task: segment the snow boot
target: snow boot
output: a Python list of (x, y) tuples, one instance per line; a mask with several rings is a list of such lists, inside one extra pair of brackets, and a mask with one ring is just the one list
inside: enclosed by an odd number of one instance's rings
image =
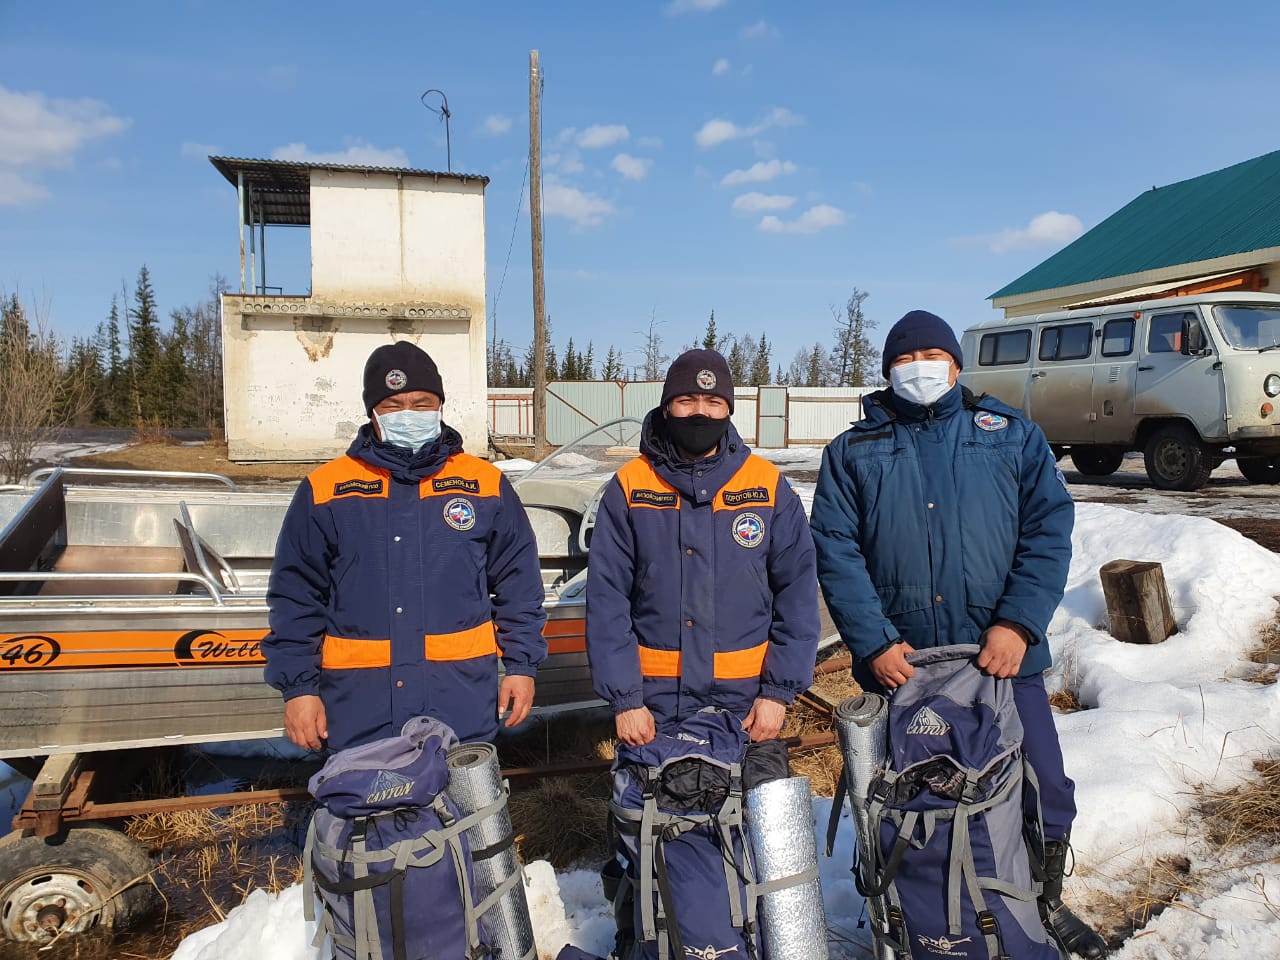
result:
[(1089, 960), (1100, 960), (1108, 955), (1108, 948), (1103, 938), (1070, 910), (1062, 901), (1063, 880), (1066, 873), (1066, 860), (1070, 848), (1069, 841), (1046, 841), (1044, 845), (1045, 856), (1044, 869), (1046, 876), (1042, 893), (1038, 900), (1041, 917), (1045, 927), (1057, 940), (1060, 945), (1066, 952), (1076, 954)]

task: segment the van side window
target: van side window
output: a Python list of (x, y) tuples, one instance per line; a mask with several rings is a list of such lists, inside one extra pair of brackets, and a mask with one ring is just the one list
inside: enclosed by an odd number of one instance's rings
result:
[(1147, 350), (1149, 354), (1166, 352), (1177, 353), (1181, 351), (1182, 328), (1184, 320), (1193, 317), (1187, 312), (1151, 316)]
[(1133, 349), (1135, 323), (1133, 319), (1126, 318), (1106, 321), (1103, 328), (1101, 353), (1103, 357), (1124, 356), (1129, 355)]
[(1025, 363), (1030, 355), (1031, 333), (1029, 329), (983, 335), (980, 341), (979, 354), (979, 365), (983, 366)]
[(1081, 359), (1090, 357), (1093, 335), (1092, 323), (1078, 323), (1074, 324), (1046, 327), (1042, 332), (1038, 356), (1041, 361)]

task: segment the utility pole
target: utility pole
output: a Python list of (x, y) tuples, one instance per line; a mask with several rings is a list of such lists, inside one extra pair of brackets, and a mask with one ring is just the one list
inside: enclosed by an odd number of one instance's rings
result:
[(533, 407), (534, 455), (539, 461), (546, 455), (546, 340), (540, 159), (540, 105), (542, 81), (538, 50), (531, 50), (529, 98), (530, 122), (530, 212), (532, 252), (534, 330), (533, 345), (534, 374)]

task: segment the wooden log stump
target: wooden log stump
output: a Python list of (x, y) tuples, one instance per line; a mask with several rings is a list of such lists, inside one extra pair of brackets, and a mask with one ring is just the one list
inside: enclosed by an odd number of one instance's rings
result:
[(1109, 561), (1099, 569), (1110, 623), (1111, 635), (1124, 642), (1146, 644), (1159, 643), (1178, 631), (1161, 564), (1157, 562), (1122, 560)]

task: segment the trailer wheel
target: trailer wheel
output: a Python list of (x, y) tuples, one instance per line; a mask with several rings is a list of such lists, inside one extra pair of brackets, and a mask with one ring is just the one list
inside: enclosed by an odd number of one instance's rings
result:
[(1280, 483), (1280, 457), (1236, 457), (1237, 466), (1243, 476), (1252, 483), (1261, 484), (1273, 484)]
[(145, 849), (119, 831), (95, 825), (72, 829), (58, 843), (31, 836), (10, 837), (0, 844), (0, 929), (7, 940), (39, 942), (105, 928), (124, 928), (146, 915), (155, 904), (155, 890), (148, 878), (154, 864)]
[(1070, 452), (1070, 458), (1077, 471), (1086, 476), (1108, 476), (1117, 471), (1123, 462), (1124, 450), (1118, 447), (1102, 446), (1082, 446), (1073, 448)]
[(1172, 423), (1161, 427), (1152, 434), (1144, 449), (1144, 459), (1147, 472), (1153, 484), (1159, 489), (1189, 491), (1200, 489), (1207, 481), (1212, 471), (1210, 456), (1194, 431), (1184, 423)]

